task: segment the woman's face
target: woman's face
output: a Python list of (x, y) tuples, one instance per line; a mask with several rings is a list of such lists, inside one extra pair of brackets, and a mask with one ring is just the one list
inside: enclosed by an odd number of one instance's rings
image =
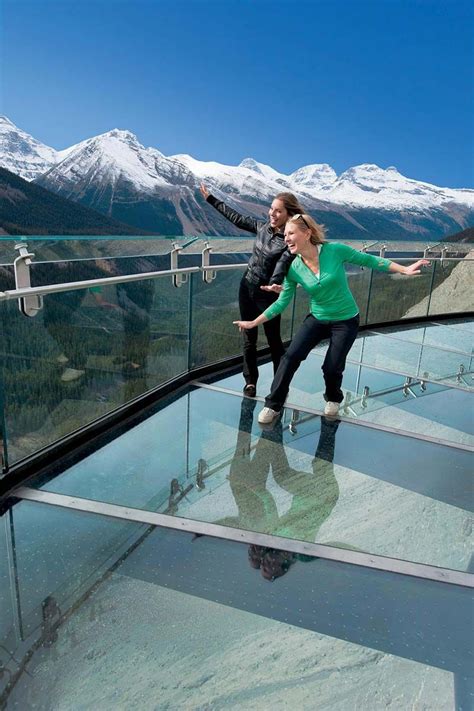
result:
[(309, 229), (305, 227), (302, 222), (298, 221), (299, 222), (287, 222), (285, 229), (285, 241), (291, 254), (299, 254), (308, 244), (311, 233)]
[(286, 209), (282, 200), (278, 199), (274, 199), (269, 209), (269, 216), (270, 224), (272, 228), (277, 229), (282, 228), (285, 224), (288, 218), (288, 213)]

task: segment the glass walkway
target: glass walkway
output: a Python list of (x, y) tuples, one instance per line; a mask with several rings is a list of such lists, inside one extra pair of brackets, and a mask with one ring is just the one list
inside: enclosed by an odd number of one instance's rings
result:
[[(378, 317), (385, 308), (366, 272), (350, 276), (364, 285), (364, 326), (351, 351), (343, 385), (345, 396), (338, 419), (325, 418), (321, 366), (327, 343), (314, 350), (295, 376), (283, 416), (273, 427), (262, 429), (256, 419), (273, 375), (263, 353), (256, 399), (243, 397), (239, 362), (231, 359), (240, 349), (228, 311), (234, 309), (238, 269), (223, 268), (211, 285), (193, 271), (183, 289), (160, 277), (130, 282), (146, 289), (120, 294), (123, 273), (116, 282), (45, 294), (39, 315), (30, 319), (19, 312), (10, 266), (0, 267), (3, 387), (0, 396), (5, 493), (0, 514), (0, 709), (72, 709), (323, 709), (367, 711), (421, 709), (468, 711), (473, 708), (472, 409), (474, 319), (453, 302), (441, 312), (443, 285), (456, 268), (440, 279), (435, 262), (424, 292), (403, 304), (410, 321)], [(305, 306), (299, 293), (294, 311), (285, 324), (288, 339)], [(69, 262), (66, 277), (38, 282), (59, 284), (72, 281)], [(227, 299), (211, 299), (221, 279)], [(211, 319), (210, 343), (204, 338), (206, 319)], [(88, 280), (111, 278), (82, 270)]]

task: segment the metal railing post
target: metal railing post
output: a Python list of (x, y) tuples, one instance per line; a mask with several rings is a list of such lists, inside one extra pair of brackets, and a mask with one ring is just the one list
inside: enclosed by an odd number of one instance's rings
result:
[(210, 254), (213, 248), (210, 246), (208, 241), (206, 240), (204, 248), (202, 251), (202, 259), (201, 266), (203, 271), (202, 276), (203, 281), (208, 284), (212, 282), (217, 276), (216, 271), (212, 271), (207, 269), (210, 265)]
[[(170, 253), (170, 270), (178, 270), (178, 256), (182, 248), (177, 243), (173, 243), (173, 248)], [(172, 282), (174, 286), (178, 288), (182, 286), (187, 282), (188, 276), (187, 274), (174, 274), (172, 277)]]
[[(15, 249), (19, 250), (19, 255), (14, 261), (14, 269), (16, 289), (23, 288), (31, 288), (30, 271), (30, 266), (35, 255), (28, 251), (28, 244), (21, 242), (15, 245)], [(36, 316), (43, 306), (43, 298), (40, 296), (26, 296), (20, 298), (18, 302), (19, 309), (25, 316), (32, 317)]]

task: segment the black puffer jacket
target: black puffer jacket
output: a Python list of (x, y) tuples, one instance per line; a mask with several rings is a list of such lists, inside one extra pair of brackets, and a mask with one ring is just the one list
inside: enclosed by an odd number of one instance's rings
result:
[(257, 234), (245, 277), (249, 281), (254, 284), (261, 285), (281, 284), (288, 271), (290, 265), (294, 257), (288, 250), (284, 241), (284, 234), (280, 232), (273, 232), (269, 221), (258, 220), (249, 216), (243, 216), (212, 195), (208, 195), (207, 201), (225, 217), (239, 228)]

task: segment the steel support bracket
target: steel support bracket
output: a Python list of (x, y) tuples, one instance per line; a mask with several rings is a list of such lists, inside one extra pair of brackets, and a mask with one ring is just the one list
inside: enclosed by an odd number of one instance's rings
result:
[(202, 251), (202, 261), (201, 265), (203, 270), (202, 277), (203, 281), (208, 284), (212, 282), (216, 277), (216, 271), (212, 271), (205, 268), (210, 267), (210, 254), (213, 248), (210, 246), (208, 241), (206, 240), (204, 248)]
[[(177, 243), (173, 243), (173, 248), (170, 253), (170, 270), (178, 270), (178, 256), (181, 250)], [(188, 274), (172, 274), (172, 282), (174, 286), (178, 288), (182, 286), (187, 282), (188, 278)]]
[(297, 424), (300, 419), (300, 411), (293, 408), (291, 416), (291, 420), (289, 424), (289, 431), (292, 435), (296, 435), (297, 433)]
[[(27, 288), (31, 288), (30, 271), (30, 266), (35, 255), (28, 251), (28, 245), (23, 242), (15, 244), (15, 249), (19, 250), (19, 255), (14, 261), (14, 270), (16, 289)], [(32, 317), (36, 316), (43, 306), (43, 297), (34, 295), (19, 298), (18, 303), (19, 309), (25, 316)]]

